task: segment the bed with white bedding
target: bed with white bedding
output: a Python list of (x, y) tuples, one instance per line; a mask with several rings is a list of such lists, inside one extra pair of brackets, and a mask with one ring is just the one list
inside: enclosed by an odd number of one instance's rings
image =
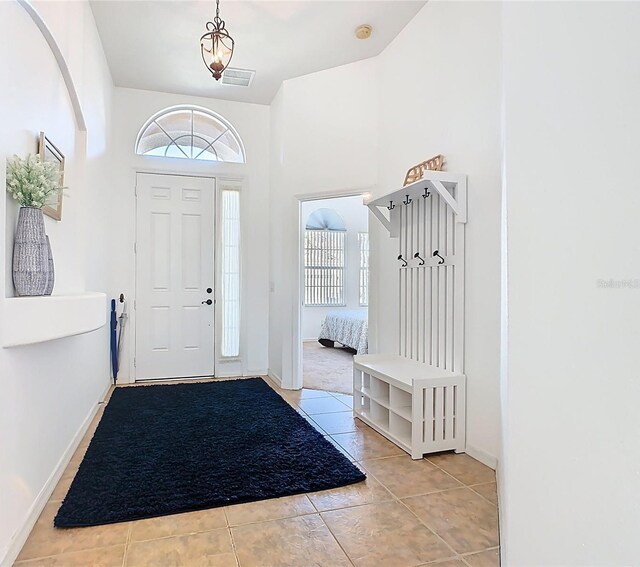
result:
[(330, 341), (337, 342), (345, 346), (356, 350), (358, 354), (368, 354), (368, 325), (367, 312), (363, 310), (337, 310), (330, 312), (326, 315), (322, 325), (319, 337), (319, 341), (326, 346), (325, 341)]

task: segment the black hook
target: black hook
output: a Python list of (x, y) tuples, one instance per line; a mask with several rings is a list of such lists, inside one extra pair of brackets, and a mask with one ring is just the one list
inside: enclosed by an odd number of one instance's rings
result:
[(439, 265), (444, 264), (445, 260), (441, 255), (440, 255), (438, 250), (435, 250), (432, 255), (434, 257), (436, 257), (440, 258), (439, 262), (438, 263)]
[(429, 197), (431, 193), (429, 192), (428, 188), (425, 188), (425, 191), (423, 195), (421, 196), (424, 198), (425, 198)]
[(403, 202), (405, 205), (409, 205), (412, 201), (412, 200), (407, 193), (406, 198)]
[(404, 258), (403, 258), (402, 254), (399, 254), (397, 259), (403, 262), (403, 266), (401, 267), (406, 267), (408, 264)]
[(417, 252), (414, 254), (414, 258), (417, 259), (421, 260), (420, 261), (419, 265), (421, 266), (425, 264), (425, 263), (424, 259), (420, 257), (419, 252)]
[(119, 301), (120, 303), (124, 303), (125, 299), (125, 297), (123, 293), (121, 293), (119, 297)]
[(393, 201), (390, 201), (390, 205), (388, 206), (387, 207), (388, 210), (391, 210), (395, 208), (395, 204), (394, 206)]

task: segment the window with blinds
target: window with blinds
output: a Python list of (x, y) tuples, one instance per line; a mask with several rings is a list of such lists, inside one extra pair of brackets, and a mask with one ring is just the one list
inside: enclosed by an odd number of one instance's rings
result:
[(240, 353), (240, 192), (235, 189), (223, 189), (222, 194), (222, 240), (221, 244), (222, 252), (222, 288), (221, 292), (222, 306), (222, 328), (221, 357), (237, 357)]
[(345, 249), (345, 232), (341, 231), (317, 230), (306, 229), (305, 233), (304, 248), (304, 305), (309, 306), (345, 306), (344, 293)]
[(359, 283), (359, 300), (360, 306), (368, 306), (369, 296), (369, 235), (365, 232), (360, 232), (358, 236), (360, 260)]

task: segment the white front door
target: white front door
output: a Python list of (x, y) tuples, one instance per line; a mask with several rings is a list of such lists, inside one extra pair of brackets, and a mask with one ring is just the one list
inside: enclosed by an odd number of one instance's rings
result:
[(136, 379), (212, 376), (214, 372), (214, 205), (215, 179), (156, 174), (137, 174), (136, 299), (136, 352), (135, 357)]

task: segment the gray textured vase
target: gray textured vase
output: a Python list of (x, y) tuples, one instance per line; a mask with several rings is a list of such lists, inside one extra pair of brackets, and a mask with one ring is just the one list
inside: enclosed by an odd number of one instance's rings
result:
[(41, 208), (23, 207), (19, 210), (19, 215), (14, 244), (13, 265), (13, 280), (16, 294), (20, 296), (40, 296), (46, 294), (49, 280), (49, 255), (43, 215)]
[(45, 295), (51, 295), (54, 287), (55, 281), (55, 268), (54, 263), (49, 237), (45, 236), (46, 240), (48, 256), (48, 276), (47, 285), (45, 291)]

